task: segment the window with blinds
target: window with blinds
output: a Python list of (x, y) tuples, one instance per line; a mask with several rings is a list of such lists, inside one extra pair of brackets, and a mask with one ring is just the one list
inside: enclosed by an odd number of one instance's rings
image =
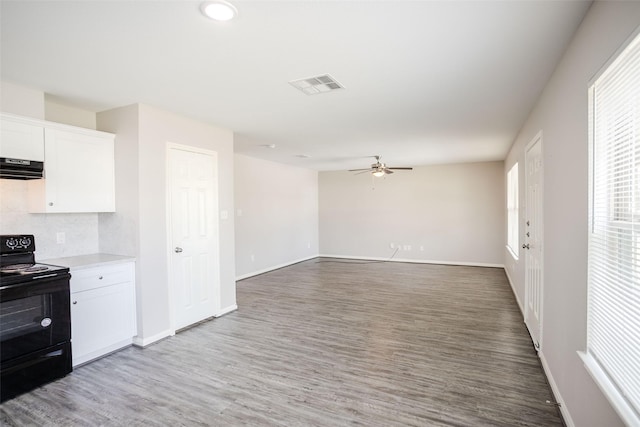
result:
[(514, 258), (518, 260), (519, 247), (519, 217), (518, 213), (519, 208), (518, 197), (518, 163), (515, 163), (508, 172), (507, 177), (507, 246)]
[(589, 90), (590, 193), (588, 271), (587, 350), (582, 356), (589, 371), (628, 425), (640, 425), (640, 36), (637, 36), (595, 81)]

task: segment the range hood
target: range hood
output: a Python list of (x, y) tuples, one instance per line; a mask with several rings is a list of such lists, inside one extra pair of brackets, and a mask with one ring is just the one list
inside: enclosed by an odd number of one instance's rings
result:
[(43, 178), (44, 163), (40, 161), (6, 158), (2, 157), (0, 160), (0, 178), (9, 179), (17, 179), (21, 180), (38, 179)]

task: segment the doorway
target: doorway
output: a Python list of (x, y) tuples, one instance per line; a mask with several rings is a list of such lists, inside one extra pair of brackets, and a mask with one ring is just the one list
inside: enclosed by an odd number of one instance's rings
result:
[(218, 221), (218, 176), (217, 153), (212, 151), (174, 144), (168, 144), (168, 165), (169, 257), (170, 299), (172, 306), (172, 330), (178, 330), (213, 316), (220, 308), (219, 232)]
[(525, 236), (523, 245), (525, 262), (525, 323), (531, 336), (536, 352), (540, 350), (542, 335), (543, 271), (543, 212), (542, 205), (543, 201), (542, 194), (543, 170), (542, 147), (542, 133), (540, 131), (526, 147), (525, 156)]

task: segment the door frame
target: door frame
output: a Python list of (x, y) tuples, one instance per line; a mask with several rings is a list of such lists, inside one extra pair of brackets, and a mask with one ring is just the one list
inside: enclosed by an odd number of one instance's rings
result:
[(171, 150), (178, 150), (211, 156), (215, 165), (215, 174), (217, 187), (213, 210), (216, 214), (212, 225), (216, 236), (217, 258), (214, 262), (216, 270), (217, 279), (214, 284), (213, 295), (216, 296), (213, 316), (220, 312), (221, 306), (220, 245), (220, 228), (218, 211), (219, 206), (218, 154), (216, 151), (167, 141), (165, 149), (165, 166), (166, 174), (165, 178), (166, 198), (165, 202), (166, 212), (166, 251), (168, 283), (169, 313), (169, 323), (170, 335), (175, 335), (176, 329), (175, 284), (173, 280), (174, 267), (172, 262), (173, 246), (173, 238), (171, 194), (172, 186), (170, 169), (171, 161)]
[(539, 178), (539, 185), (540, 215), (538, 227), (539, 232), (540, 252), (540, 276), (538, 330), (538, 343), (534, 342), (527, 320), (527, 316), (529, 303), (529, 277), (527, 267), (527, 261), (528, 257), (525, 253), (524, 260), (525, 285), (524, 320), (526, 325), (531, 339), (537, 352), (542, 352), (543, 322), (544, 282), (544, 204), (544, 179), (543, 134), (541, 129), (525, 147), (524, 155), (525, 159), (525, 192), (525, 216), (524, 221), (528, 220), (530, 209), (528, 202), (529, 180), (528, 169), (529, 171), (528, 155), (529, 151), (535, 144), (539, 144), (541, 164)]

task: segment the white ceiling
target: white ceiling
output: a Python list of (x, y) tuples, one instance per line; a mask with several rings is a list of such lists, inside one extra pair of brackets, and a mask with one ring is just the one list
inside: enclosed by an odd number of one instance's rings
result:
[[(198, 1), (1, 1), (1, 80), (39, 89), (70, 105), (97, 112), (138, 102), (146, 103), (235, 131), (235, 152), (322, 171), (366, 167), (374, 160), (363, 157), (380, 154), (391, 167), (439, 163), (502, 160), (591, 3), (586, 1), (234, 1), (240, 15), (232, 22), (218, 23), (201, 16)], [(290, 86), (287, 81), (329, 73), (347, 89), (309, 96)], [(276, 143), (274, 150), (262, 146)]]

